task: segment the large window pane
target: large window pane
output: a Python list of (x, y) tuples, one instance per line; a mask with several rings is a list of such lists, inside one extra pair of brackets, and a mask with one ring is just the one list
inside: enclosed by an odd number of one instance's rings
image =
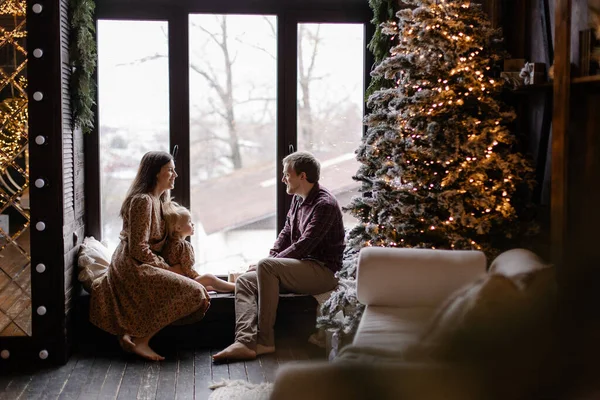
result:
[(196, 267), (199, 271), (226, 274), (229, 270), (243, 267), (266, 256), (276, 237), (276, 176), (275, 143), (276, 125), (276, 18), (269, 16), (213, 15), (196, 14), (189, 17), (190, 53), (190, 106), (191, 206), (196, 232), (192, 239), (196, 257)]
[(122, 225), (119, 211), (128, 189), (135, 175), (142, 156), (146, 151), (157, 150), (169, 151), (169, 102), (167, 21), (123, 21), (101, 20), (98, 23), (98, 104), (100, 145), (102, 234), (112, 251), (116, 247)]
[[(362, 24), (298, 24), (298, 149), (312, 152), (321, 162), (322, 166), (320, 182), (336, 196), (341, 206), (345, 206), (353, 196), (358, 193), (359, 184), (351, 179), (358, 169), (359, 164), (355, 159), (354, 152), (360, 143), (362, 132), (363, 100), (363, 82), (364, 28)], [(347, 229), (356, 223), (356, 219), (344, 212), (344, 222)]]

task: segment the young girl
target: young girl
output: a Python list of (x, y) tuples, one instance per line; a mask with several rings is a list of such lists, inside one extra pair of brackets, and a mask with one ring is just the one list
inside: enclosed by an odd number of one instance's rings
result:
[(195, 262), (194, 250), (191, 244), (184, 239), (194, 234), (194, 227), (189, 210), (172, 201), (170, 204), (165, 206), (165, 219), (167, 226), (168, 236), (167, 241), (162, 251), (162, 256), (169, 265), (174, 265), (179, 264), (180, 268), (172, 270), (198, 282), (207, 288), (207, 290), (213, 290), (219, 292), (233, 292), (235, 289), (235, 284), (222, 280), (211, 274), (205, 274), (201, 275), (192, 268)]

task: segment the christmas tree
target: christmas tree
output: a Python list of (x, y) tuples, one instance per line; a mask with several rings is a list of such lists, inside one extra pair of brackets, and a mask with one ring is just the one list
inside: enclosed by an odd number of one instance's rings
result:
[[(348, 234), (345, 262), (340, 275), (343, 285), (324, 305), (318, 324), (342, 337), (354, 331), (360, 319), (361, 306), (357, 303), (353, 284), (358, 251), (365, 246), (408, 247), (440, 249), (468, 249), (483, 250), (490, 260), (501, 251), (515, 244), (536, 225), (532, 220), (530, 194), (534, 185), (532, 164), (520, 151), (518, 140), (507, 127), (515, 118), (514, 111), (498, 100), (504, 85), (493, 77), (494, 66), (503, 58), (501, 31), (492, 28), (480, 5), (466, 1), (402, 0), (408, 7), (396, 12), (397, 20), (382, 23), (382, 32), (395, 44), (390, 50), (389, 55), (378, 63), (371, 74), (374, 78), (388, 80), (391, 84), (374, 92), (367, 101), (370, 112), (365, 118), (367, 131), (356, 153), (361, 165), (355, 177), (362, 184), (360, 197), (355, 197), (345, 209), (361, 221)], [(343, 310), (346, 320), (337, 322), (333, 316)]]

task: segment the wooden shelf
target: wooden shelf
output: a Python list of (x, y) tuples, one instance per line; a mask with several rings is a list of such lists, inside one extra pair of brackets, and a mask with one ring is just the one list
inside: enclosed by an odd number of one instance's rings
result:
[[(600, 75), (593, 75), (589, 76), (579, 77), (572, 78), (571, 83), (573, 89), (584, 89), (591, 88), (595, 89), (600, 88)], [(523, 95), (544, 92), (553, 91), (553, 81), (542, 83), (543, 84), (524, 85), (510, 91), (515, 94)]]
[(512, 90), (511, 92), (517, 94), (528, 94), (552, 91), (553, 86), (553, 82), (546, 82), (544, 83), (527, 85), (523, 85), (517, 88)]
[(572, 83), (575, 85), (588, 84), (592, 83), (595, 84), (600, 84), (600, 75), (589, 75), (591, 76), (577, 77), (572, 79)]

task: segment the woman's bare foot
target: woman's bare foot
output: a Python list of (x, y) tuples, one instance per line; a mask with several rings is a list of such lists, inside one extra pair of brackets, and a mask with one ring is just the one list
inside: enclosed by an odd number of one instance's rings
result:
[(132, 340), (130, 335), (129, 334), (125, 334), (123, 335), (118, 337), (119, 344), (122, 349), (126, 352), (130, 352), (129, 353), (133, 352), (135, 346), (136, 346), (134, 342)]
[(138, 341), (134, 339), (135, 346), (132, 351), (136, 354), (146, 359), (154, 361), (160, 361), (164, 360), (164, 358), (152, 350), (149, 345), (146, 341)]
[(234, 360), (252, 360), (256, 358), (256, 351), (252, 350), (245, 345), (238, 342), (234, 342), (234, 343), (215, 355), (213, 355), (213, 361)]

